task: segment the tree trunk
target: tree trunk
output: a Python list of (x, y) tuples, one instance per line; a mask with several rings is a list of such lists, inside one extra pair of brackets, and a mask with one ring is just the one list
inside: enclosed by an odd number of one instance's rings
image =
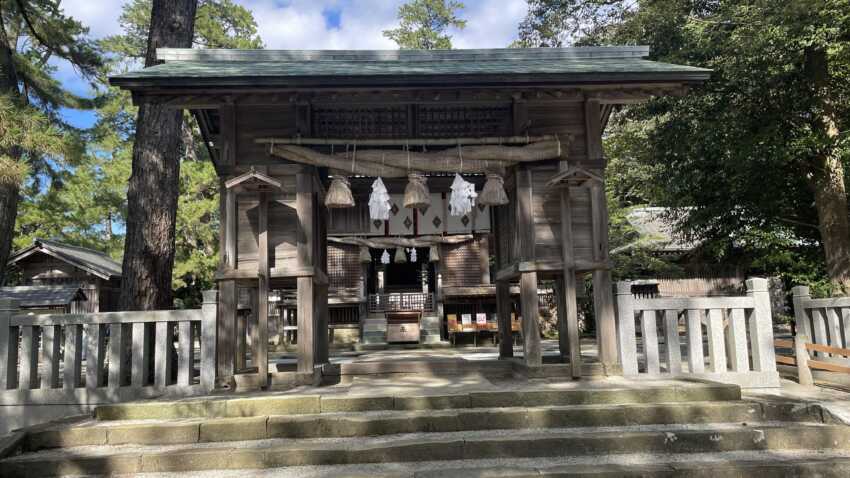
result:
[[(8, 259), (11, 251), (18, 207), (20, 184), (0, 182), (0, 285), (4, 285)], [(20, 99), (20, 91), (18, 85), (18, 79), (13, 60), (13, 53), (5, 34), (5, 26), (0, 18), (0, 93), (6, 94), (15, 99)], [(21, 149), (16, 147), (0, 153), (6, 155), (11, 159), (17, 161), (21, 159), (22, 155)]]
[(5, 265), (7, 262), (11, 252), (12, 240), (18, 207), (19, 191), (19, 184), (0, 182), (0, 239), (0, 270), (0, 285), (4, 284), (6, 269)]
[[(181, 145), (182, 111), (153, 104), (142, 103), (138, 112), (131, 174), (128, 191), (128, 212), (123, 264), (123, 276), (120, 300), (121, 310), (138, 310), (169, 309), (173, 307), (172, 290), (172, 272), (174, 260), (176, 209), (178, 204)], [(153, 0), (145, 67), (156, 64), (156, 47), (191, 47), (192, 42), (197, 0)]]
[(827, 52), (821, 48), (812, 48), (806, 51), (806, 72), (815, 91), (817, 109), (813, 126), (815, 133), (823, 138), (824, 145), (814, 159), (811, 179), (828, 276), (840, 293), (850, 293), (850, 224), (843, 166), (839, 157), (837, 148), (839, 132), (835, 118), (835, 112), (829, 94), (829, 72)]

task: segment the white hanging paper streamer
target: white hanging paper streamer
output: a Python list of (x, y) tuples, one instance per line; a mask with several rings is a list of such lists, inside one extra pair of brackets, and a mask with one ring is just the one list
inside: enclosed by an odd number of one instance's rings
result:
[(381, 263), (386, 265), (390, 263), (390, 256), (387, 250), (385, 249), (382, 254), (381, 257)]
[(450, 201), (450, 212), (452, 216), (462, 216), (471, 212), (474, 206), (474, 202), (477, 195), (474, 184), (466, 181), (457, 172), (451, 187), (452, 191)]
[(410, 262), (414, 263), (418, 260), (416, 248), (411, 248), (410, 258)]
[(379, 177), (372, 183), (372, 190), (369, 201), (370, 216), (372, 220), (388, 220), (391, 206), (390, 199), (387, 189), (380, 177)]

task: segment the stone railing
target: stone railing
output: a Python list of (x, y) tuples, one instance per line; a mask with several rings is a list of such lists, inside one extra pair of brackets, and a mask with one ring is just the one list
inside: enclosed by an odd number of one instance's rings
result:
[[(738, 384), (744, 387), (778, 387), (779, 381), (775, 359), (770, 301), (766, 278), (746, 280), (747, 296), (727, 297), (666, 298), (635, 299), (632, 294), (630, 281), (617, 283), (618, 337), (620, 360), (624, 376), (673, 377), (691, 377)], [(682, 351), (682, 346), (686, 347), (685, 360)]]
[[(850, 347), (850, 297), (837, 297), (817, 299), (811, 298), (809, 288), (805, 286), (794, 286), (792, 292), (795, 319), (798, 335), (804, 335), (809, 343), (840, 348)], [(850, 361), (839, 356), (831, 357), (830, 353), (817, 349), (814, 353), (817, 358), (833, 358), (838, 362), (850, 363)]]
[(22, 315), (14, 301), (0, 301), (0, 404), (65, 403), (98, 403), (159, 396), (182, 396), (205, 393), (214, 389), (216, 345), (216, 291), (206, 291), (202, 309), (78, 314)]

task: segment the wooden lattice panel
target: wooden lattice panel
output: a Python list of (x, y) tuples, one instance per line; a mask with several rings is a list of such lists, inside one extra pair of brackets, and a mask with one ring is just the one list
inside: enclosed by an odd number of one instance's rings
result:
[(407, 105), (400, 106), (362, 107), (317, 106), (313, 108), (311, 116), (313, 135), (320, 137), (347, 138), (387, 138), (404, 137), (409, 135), (409, 114)]
[(416, 132), (418, 136), (428, 138), (501, 136), (511, 134), (512, 126), (512, 111), (510, 105), (467, 106), (421, 105), (417, 108)]
[(359, 247), (345, 244), (336, 244), (330, 243), (327, 248), (327, 257), (329, 289), (353, 289), (358, 287), (360, 273), (359, 252)]

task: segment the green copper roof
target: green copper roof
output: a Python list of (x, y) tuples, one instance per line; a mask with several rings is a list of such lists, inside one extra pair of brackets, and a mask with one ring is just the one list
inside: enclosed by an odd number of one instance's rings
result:
[(129, 88), (156, 86), (334, 86), (393, 84), (415, 85), (422, 84), (474, 83), (504, 84), (509, 83), (585, 83), (621, 81), (702, 81), (708, 78), (710, 70), (647, 60), (642, 57), (648, 54), (647, 47), (595, 47), (589, 48), (514, 49), (427, 51), (392, 50), (388, 51), (301, 51), (160, 49), (157, 56), (166, 63), (111, 77), (111, 83)]

